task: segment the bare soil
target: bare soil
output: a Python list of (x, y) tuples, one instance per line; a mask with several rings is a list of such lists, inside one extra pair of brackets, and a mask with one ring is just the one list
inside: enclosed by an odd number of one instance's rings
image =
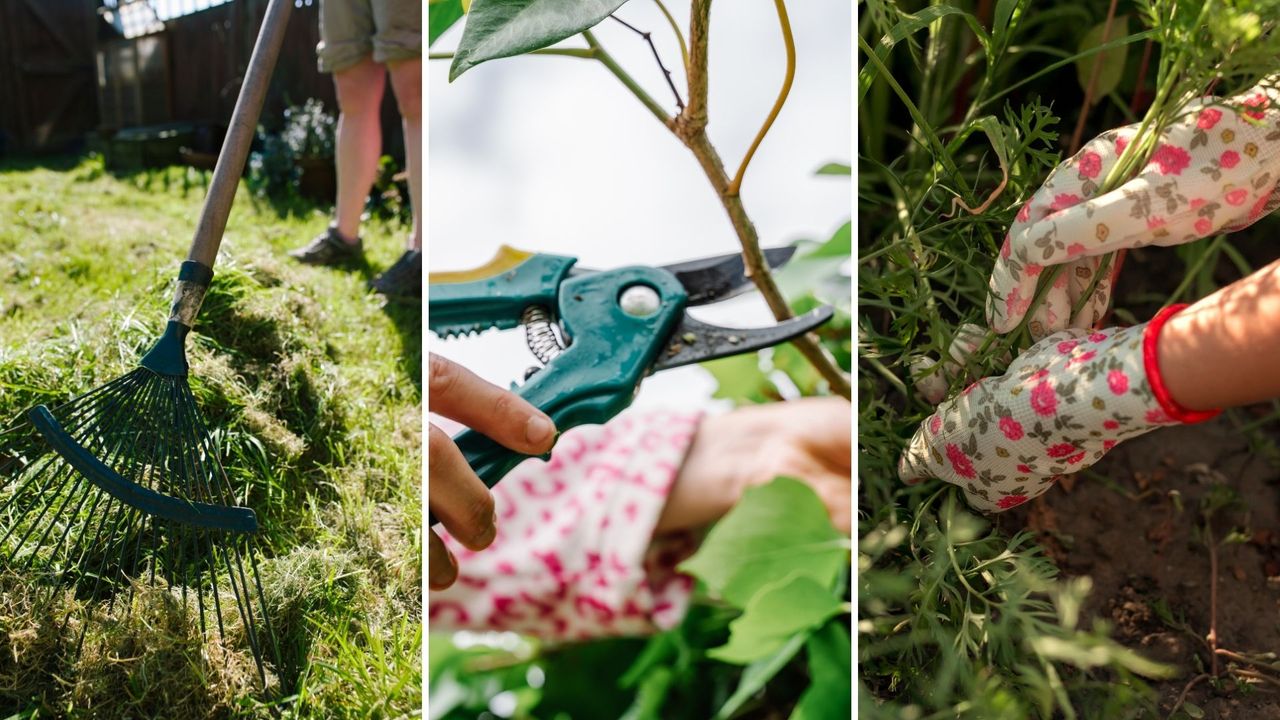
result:
[[(1255, 452), (1237, 426), (1265, 413), (1262, 407), (1200, 425), (1161, 429), (1121, 445), (1094, 467), (1000, 522), (1006, 530), (1033, 529), (1066, 576), (1090, 576), (1095, 586), (1084, 614), (1110, 620), (1113, 638), (1153, 659), (1179, 666), (1181, 676), (1155, 685), (1160, 696), (1161, 719), (1167, 717), (1191, 680), (1214, 671), (1208, 635), (1216, 614), (1217, 647), (1243, 657), (1280, 652), (1280, 463), (1274, 455), (1280, 428), (1265, 429), (1273, 440), (1271, 452)], [(1218, 653), (1217, 680), (1202, 677), (1186, 692), (1186, 700), (1203, 710), (1206, 718), (1249, 720), (1280, 717), (1280, 668), (1275, 657), (1247, 663)], [(1201, 503), (1218, 484), (1234, 490), (1235, 503), (1212, 514), (1212, 537), (1218, 544), (1216, 563), (1216, 613), (1211, 598), (1214, 578)], [(1234, 532), (1234, 541), (1222, 544)]]

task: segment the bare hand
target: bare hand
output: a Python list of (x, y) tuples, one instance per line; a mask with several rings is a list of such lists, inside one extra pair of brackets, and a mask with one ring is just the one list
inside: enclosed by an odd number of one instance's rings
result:
[[(461, 366), (434, 354), (429, 354), (429, 407), (431, 411), (461, 423), (516, 451), (532, 456), (549, 452), (557, 433), (551, 419), (517, 395), (486, 382)], [(470, 550), (480, 550), (490, 546), (496, 534), (496, 520), (492, 494), (473, 471), (449, 435), (432, 424), (429, 428), (428, 448), (429, 508), (453, 537)], [(429, 585), (434, 591), (453, 585), (458, 573), (457, 562), (435, 531), (431, 529), (429, 537)]]
[(716, 521), (734, 506), (747, 488), (766, 483), (779, 476), (793, 477), (810, 485), (826, 506), (834, 525), (847, 534), (851, 528), (851, 451), (852, 411), (850, 403), (841, 397), (815, 398), (740, 408), (723, 415), (708, 417), (699, 427), (655, 530), (659, 533), (702, 527)]

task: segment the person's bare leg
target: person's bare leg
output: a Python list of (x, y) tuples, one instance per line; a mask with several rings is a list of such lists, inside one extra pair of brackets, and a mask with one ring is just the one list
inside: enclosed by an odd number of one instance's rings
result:
[(352, 242), (358, 237), (360, 220), (369, 194), (376, 178), (382, 143), (380, 117), (380, 109), (386, 82), (386, 68), (368, 57), (353, 66), (333, 74), (340, 114), (337, 127), (335, 158), (337, 178), (337, 199), (335, 213), (335, 225), (345, 240)]
[(422, 167), (421, 59), (412, 59), (389, 64), (391, 82), (403, 123), (405, 150), (413, 218), (413, 226), (408, 248), (420, 250), (422, 245)]

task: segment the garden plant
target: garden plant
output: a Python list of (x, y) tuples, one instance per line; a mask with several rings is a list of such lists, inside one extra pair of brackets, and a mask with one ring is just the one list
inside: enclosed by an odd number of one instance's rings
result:
[[(679, 626), (649, 638), (622, 638), (553, 645), (509, 633), (430, 633), (429, 638), (429, 715), (434, 718), (510, 717), (515, 718), (846, 718), (851, 714), (850, 539), (834, 528), (815, 492), (796, 479), (782, 477), (747, 492), (739, 504), (708, 532), (698, 551), (681, 566), (698, 582), (693, 605)], [(837, 308), (836, 318), (796, 343), (705, 364), (719, 384), (716, 396), (738, 403), (772, 402), (802, 394), (851, 394), (850, 283), (851, 223), (843, 222), (828, 239), (805, 241), (787, 266), (772, 273), (764, 261), (759, 237), (738, 191), (744, 182), (767, 182), (748, 173), (751, 158), (784, 105), (795, 69), (795, 47), (784, 2), (774, 3), (785, 46), (785, 80), (775, 104), (741, 163), (728, 170), (708, 131), (710, 2), (692, 1), (686, 28), (661, 1), (656, 2), (669, 26), (659, 29), (676, 51), (666, 58), (654, 40), (660, 31), (639, 28), (613, 12), (623, 9), (625, 0), (565, 8), (563, 2), (445, 1), (429, 3), (429, 36), (432, 43), (457, 21), (466, 23), (456, 50), (431, 53), (431, 59), (451, 62), (450, 79), (462, 83), (469, 68), (491, 60), (523, 55), (552, 55), (599, 63), (694, 156), (739, 239), (749, 273), (779, 321), (827, 302)], [(652, 94), (604, 48), (591, 29), (603, 22), (622, 23), (650, 48), (658, 68), (647, 68), (663, 95)], [(848, 164), (833, 163), (817, 170), (816, 182), (839, 182), (850, 173)]]
[[(1086, 199), (1120, 188), (1152, 167), (1167, 174), (1186, 165), (1171, 147), (1173, 133), (1197, 148), (1238, 121), (1269, 132), (1248, 88), (1269, 88), (1280, 68), (1280, 8), (1274, 2), (1149, 0), (1070, 3), (993, 2), (928, 4), (877, 0), (860, 4), (858, 65), (859, 217), (858, 306), (860, 519), (858, 560), (859, 712), (870, 718), (1138, 718), (1265, 717), (1275, 713), (1277, 628), (1267, 619), (1275, 606), (1275, 481), (1280, 470), (1280, 403), (1230, 410), (1212, 423), (1162, 430), (1121, 445), (1088, 470), (1063, 478), (1046, 495), (999, 516), (984, 517), (969, 507), (959, 488), (936, 481), (906, 486), (897, 471), (906, 442), (941, 399), (959, 394), (976, 379), (1000, 374), (1035, 339), (1072, 318), (1109, 327), (1146, 322), (1162, 307), (1202, 297), (1276, 259), (1274, 216), (1231, 235), (1220, 231), (1176, 248), (1146, 247), (1045, 267), (1015, 322), (988, 330), (989, 319), (1002, 325), (1004, 303), (988, 287), (1010, 227), (1053, 169), (1068, 161), (1060, 177)], [(1092, 164), (1090, 137), (1113, 143), (1121, 126), (1126, 140), (1108, 169)], [(1053, 237), (1038, 260), (1074, 253), (1071, 243), (1107, 242), (1101, 237)], [(1192, 178), (1152, 186), (1169, 207), (1188, 202), (1177, 194)], [(1080, 289), (1066, 301), (1052, 290), (1065, 271)], [(1225, 155), (1219, 165), (1196, 173), (1226, 172), (1239, 157)], [(1134, 217), (1149, 220), (1162, 212), (1134, 206)]]

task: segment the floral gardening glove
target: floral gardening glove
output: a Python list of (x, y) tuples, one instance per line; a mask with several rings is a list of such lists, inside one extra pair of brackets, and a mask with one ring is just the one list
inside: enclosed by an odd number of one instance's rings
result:
[(1188, 242), (1225, 230), (1238, 231), (1280, 206), (1280, 90), (1280, 75), (1273, 76), (1243, 94), (1224, 100), (1205, 98), (1192, 104), (1185, 115), (1165, 132), (1145, 169), (1118, 189), (1099, 196), (1099, 187), (1138, 128), (1136, 124), (1103, 133), (1058, 167), (1018, 213), (994, 266), (986, 311), (990, 327), (1001, 334), (1014, 330), (1023, 319), (1035, 294), (1039, 275), (1046, 266), (1067, 264), (1028, 325), (1034, 339), (1068, 327), (1092, 327), (1105, 315), (1115, 274), (1103, 279), (1075, 317), (1070, 311), (1091, 284), (1104, 254), (1153, 244), (1167, 246)]
[(939, 478), (963, 488), (970, 505), (987, 513), (1010, 509), (1046, 491), (1060, 477), (1091, 466), (1120, 441), (1140, 435), (1160, 426), (1207, 419), (1216, 414), (1184, 410), (1166, 393), (1155, 364), (1155, 341), (1164, 320), (1181, 306), (1166, 309), (1151, 322), (1131, 327), (1100, 330), (1067, 329), (1044, 338), (1016, 358), (1004, 375), (980, 380), (943, 405), (918, 428), (899, 461), (899, 476), (911, 485), (925, 478)]
[(987, 330), (973, 323), (965, 323), (958, 328), (956, 334), (948, 348), (948, 357), (943, 359), (942, 366), (938, 368), (938, 362), (931, 357), (923, 356), (912, 362), (910, 368), (915, 387), (922, 397), (934, 406), (945, 400), (951, 382), (960, 375), (969, 358), (982, 344)]

